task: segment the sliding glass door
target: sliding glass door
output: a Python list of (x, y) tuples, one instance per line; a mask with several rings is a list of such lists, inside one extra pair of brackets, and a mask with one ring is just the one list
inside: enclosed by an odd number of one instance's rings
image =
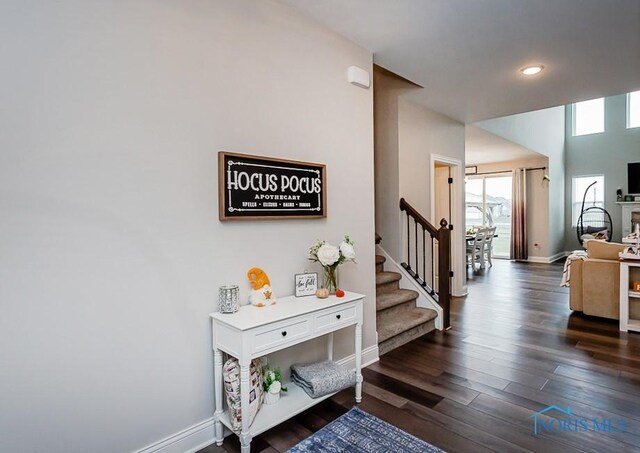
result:
[(496, 227), (497, 236), (493, 240), (493, 256), (501, 258), (510, 258), (511, 231), (512, 193), (512, 176), (484, 176), (474, 178), (469, 176), (466, 182), (466, 229), (472, 229), (482, 226)]

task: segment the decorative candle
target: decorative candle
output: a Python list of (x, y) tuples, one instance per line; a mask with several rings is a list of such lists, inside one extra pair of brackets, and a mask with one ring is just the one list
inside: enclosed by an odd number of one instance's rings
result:
[(240, 307), (239, 302), (239, 285), (229, 285), (227, 286), (221, 286), (219, 289), (219, 311), (222, 313), (234, 313), (238, 311)]

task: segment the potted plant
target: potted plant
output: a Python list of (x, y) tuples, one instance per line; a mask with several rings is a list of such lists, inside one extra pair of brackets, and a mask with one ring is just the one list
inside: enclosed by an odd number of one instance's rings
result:
[(281, 392), (287, 392), (287, 388), (282, 385), (282, 376), (280, 368), (277, 368), (272, 371), (267, 369), (263, 370), (263, 376), (264, 400), (265, 404), (269, 405), (277, 403), (279, 401)]

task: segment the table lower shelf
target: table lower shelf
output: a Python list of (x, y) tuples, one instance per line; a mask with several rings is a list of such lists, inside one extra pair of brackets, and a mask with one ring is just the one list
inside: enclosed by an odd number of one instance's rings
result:
[(627, 323), (627, 330), (640, 332), (640, 320), (633, 319), (629, 319)]
[[(270, 405), (263, 404), (261, 408), (254, 419), (249, 431), (252, 436), (256, 436), (311, 407), (332, 396), (337, 392), (318, 398), (313, 399), (306, 394), (303, 389), (291, 382), (285, 383), (288, 391), (282, 393), (280, 399), (276, 404)], [(232, 430), (229, 414), (229, 410), (227, 408), (219, 420), (227, 427)]]

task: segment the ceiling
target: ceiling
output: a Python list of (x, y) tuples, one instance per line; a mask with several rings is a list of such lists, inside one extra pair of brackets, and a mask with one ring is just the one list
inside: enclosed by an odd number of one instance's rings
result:
[(468, 125), (465, 128), (465, 165), (473, 165), (502, 162), (515, 160), (539, 158), (544, 156), (534, 151), (498, 136), (476, 126)]
[[(280, 0), (375, 53), (374, 62), (424, 87), (413, 99), (432, 109), (460, 121), (467, 123), (571, 103), (576, 101), (640, 90), (640, 0), (327, 0)], [(532, 63), (542, 63), (546, 69), (539, 75), (527, 78), (520, 74), (519, 69)]]

